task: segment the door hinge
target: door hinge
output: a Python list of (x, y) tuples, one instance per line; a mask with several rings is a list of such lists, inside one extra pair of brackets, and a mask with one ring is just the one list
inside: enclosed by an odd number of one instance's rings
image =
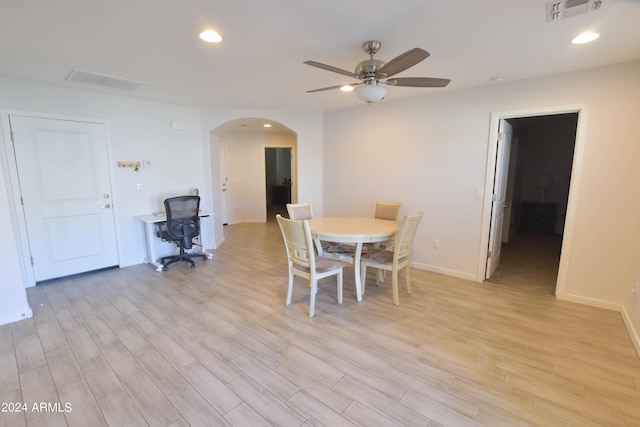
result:
[(14, 140), (14, 135), (13, 130), (10, 130), (10, 136), (12, 143), (16, 142)]
[(21, 204), (24, 208), (24, 201), (22, 196), (21, 194), (20, 199)]
[(503, 132), (499, 132), (498, 135), (498, 141), (502, 141), (504, 138), (504, 134)]
[(498, 200), (498, 196), (497, 193), (494, 193), (492, 196), (492, 201), (496, 201)]
[(487, 258), (491, 258), (492, 254), (493, 253), (489, 250), (487, 254)]
[(32, 256), (31, 255), (30, 260), (31, 266), (34, 266), (34, 260)]

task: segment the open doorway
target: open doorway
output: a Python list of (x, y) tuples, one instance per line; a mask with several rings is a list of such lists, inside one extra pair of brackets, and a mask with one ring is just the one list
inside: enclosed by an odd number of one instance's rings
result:
[(507, 184), (502, 228), (500, 264), (487, 281), (494, 283), (528, 286), (542, 293), (555, 294), (569, 197), (578, 122), (578, 112), (571, 113), (524, 117), (506, 119), (512, 128), (511, 148), (508, 163)]
[(292, 167), (291, 163), (292, 157), (292, 149), (280, 147), (265, 147), (265, 173), (267, 221), (274, 221), (277, 213), (286, 216), (286, 204), (291, 203), (292, 197)]
[(289, 177), (291, 184), (291, 199), (296, 200), (296, 153), (297, 135), (283, 124), (263, 118), (243, 118), (230, 121), (212, 131), (211, 143), (215, 144), (210, 151), (212, 200), (220, 202), (218, 218), (221, 223), (216, 222), (215, 227), (216, 242), (222, 242), (224, 233), (223, 224), (253, 223), (266, 222), (269, 217), (265, 201), (268, 197), (267, 192), (271, 187), (266, 183), (267, 153), (266, 148), (283, 148), (288, 150), (287, 158), (290, 166)]

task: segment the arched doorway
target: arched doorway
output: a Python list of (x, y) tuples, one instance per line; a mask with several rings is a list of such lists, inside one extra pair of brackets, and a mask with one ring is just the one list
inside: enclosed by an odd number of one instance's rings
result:
[(230, 120), (212, 131), (210, 141), (211, 180), (212, 198), (220, 200), (220, 219), (223, 224), (234, 224), (246, 222), (266, 222), (268, 215), (268, 203), (273, 199), (269, 186), (276, 184), (270, 182), (268, 187), (268, 175), (279, 175), (268, 170), (267, 149), (290, 149), (290, 175), (279, 180), (290, 184), (291, 200), (297, 200), (297, 161), (296, 156), (297, 134), (281, 123), (265, 118), (250, 117)]

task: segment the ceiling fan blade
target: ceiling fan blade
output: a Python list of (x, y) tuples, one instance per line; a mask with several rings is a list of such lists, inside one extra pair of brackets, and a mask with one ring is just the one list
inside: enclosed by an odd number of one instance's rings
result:
[(355, 73), (335, 67), (317, 62), (315, 61), (305, 61), (302, 63), (312, 66), (323, 69), (329, 71), (355, 78)]
[(445, 87), (450, 83), (450, 79), (435, 78), (423, 77), (409, 77), (407, 78), (396, 78), (387, 80), (386, 83), (393, 86), (416, 87)]
[(339, 85), (328, 87), (317, 89), (306, 91), (306, 93), (313, 93), (323, 91), (336, 89), (340, 88), (344, 86), (357, 86), (361, 84), (345, 84), (343, 85)]
[(414, 48), (398, 56), (385, 64), (376, 74), (378, 76), (384, 78), (383, 73), (386, 77), (390, 77), (415, 65), (428, 57), (430, 54), (424, 50), (419, 48)]

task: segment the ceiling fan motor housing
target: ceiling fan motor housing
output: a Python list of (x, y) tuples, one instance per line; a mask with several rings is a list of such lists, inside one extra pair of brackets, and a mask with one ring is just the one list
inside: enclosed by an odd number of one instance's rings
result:
[[(370, 59), (360, 62), (356, 67), (355, 72), (356, 78), (364, 80), (376, 77), (376, 73), (385, 65), (384, 61), (376, 59)], [(378, 74), (377, 78), (382, 78), (384, 77)]]

